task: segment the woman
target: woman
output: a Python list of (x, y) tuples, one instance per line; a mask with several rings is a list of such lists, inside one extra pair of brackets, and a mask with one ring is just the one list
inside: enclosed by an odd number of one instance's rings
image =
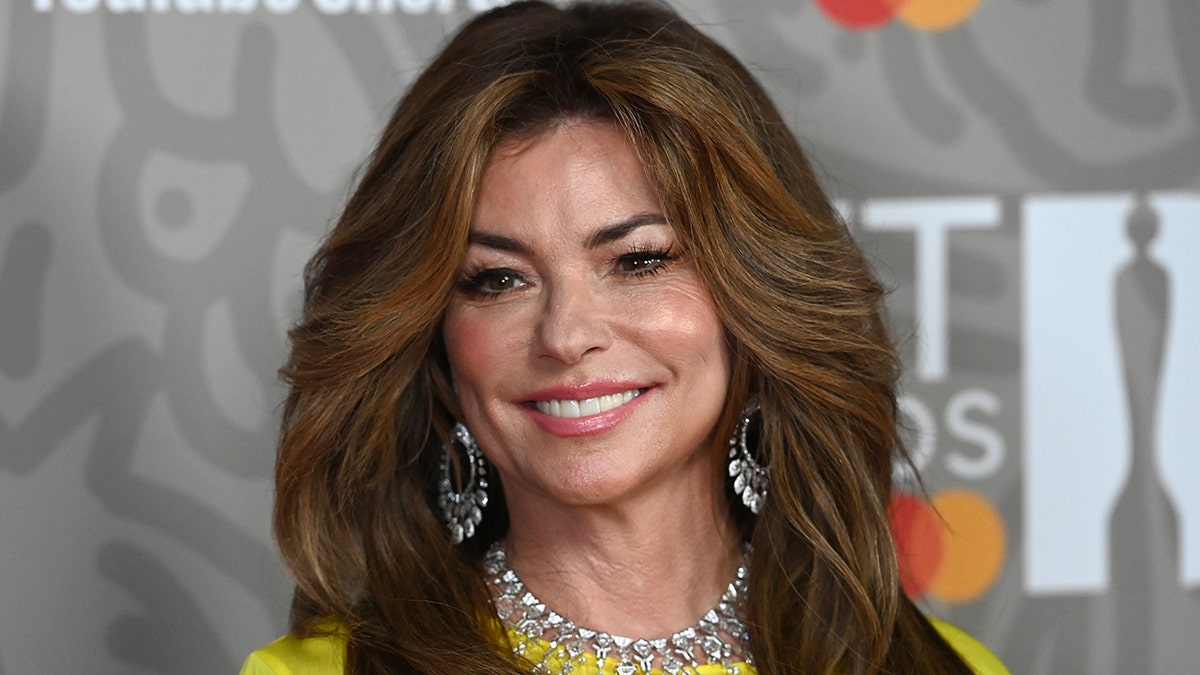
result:
[(1005, 672), (985, 648), (951, 627), (928, 622), (902, 593), (886, 514), (893, 458), (903, 451), (896, 430), (896, 358), (882, 319), (882, 290), (829, 204), (800, 148), (754, 78), (727, 52), (667, 10), (639, 5), (554, 7), (526, 1), (477, 17), (457, 34), (402, 99), (340, 221), (309, 266), (304, 320), (292, 331), (293, 350), (277, 473), (276, 536), (297, 583), (290, 636), (250, 656), (244, 673), (515, 673), (519, 672), (930, 673)]

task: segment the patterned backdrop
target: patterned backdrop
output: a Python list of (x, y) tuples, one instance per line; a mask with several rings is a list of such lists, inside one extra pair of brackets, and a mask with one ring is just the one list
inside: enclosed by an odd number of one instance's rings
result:
[[(993, 647), (1016, 673), (1200, 674), (1200, 265), (1200, 3), (1191, 0), (682, 0), (676, 6), (752, 65), (816, 159), (847, 220), (892, 288), (891, 315), (906, 352), (903, 414), (931, 499), (897, 496), (893, 523), (908, 564), (907, 588), (929, 611), (960, 623)], [(245, 653), (283, 631), (289, 586), (269, 539), (270, 467), (282, 389), (274, 373), (287, 354), (283, 332), (297, 311), (300, 268), (339, 207), (391, 106), (448, 32), (490, 0), (12, 0), (0, 6), (0, 536), (0, 673), (234, 673)]]

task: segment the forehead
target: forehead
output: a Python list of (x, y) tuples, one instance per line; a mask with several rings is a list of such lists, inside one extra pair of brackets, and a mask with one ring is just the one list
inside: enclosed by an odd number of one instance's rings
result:
[(471, 228), (491, 230), (516, 228), (563, 227), (593, 227), (638, 213), (661, 213), (656, 191), (652, 187), (634, 145), (625, 131), (608, 122), (577, 121), (559, 125), (535, 137), (502, 143), (493, 154), (484, 170)]
[(485, 168), (485, 174), (494, 170), (511, 171), (516, 164), (528, 164), (553, 158), (565, 159), (569, 157), (577, 161), (594, 161), (606, 159), (612, 161), (631, 160), (638, 170), (644, 172), (634, 144), (626, 131), (610, 121), (590, 118), (572, 118), (559, 121), (537, 132), (503, 139), (497, 144), (489, 156)]

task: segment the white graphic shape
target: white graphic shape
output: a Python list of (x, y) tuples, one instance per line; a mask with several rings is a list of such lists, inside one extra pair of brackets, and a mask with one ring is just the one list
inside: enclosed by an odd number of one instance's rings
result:
[(1025, 586), (1031, 596), (1104, 591), (1109, 575), (1107, 536), (1110, 510), (1130, 466), (1131, 440), (1114, 320), (1114, 286), (1117, 270), (1133, 253), (1125, 232), (1125, 220), (1132, 204), (1130, 196), (1030, 197), (1023, 206), (1023, 346), (1024, 474)]

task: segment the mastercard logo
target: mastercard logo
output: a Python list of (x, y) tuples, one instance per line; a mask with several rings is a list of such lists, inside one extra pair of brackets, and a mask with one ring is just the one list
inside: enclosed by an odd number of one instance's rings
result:
[(871, 30), (898, 19), (914, 28), (929, 31), (940, 31), (952, 28), (963, 22), (975, 12), (981, 0), (815, 0), (816, 4), (830, 19), (847, 28), (858, 30)]
[(1004, 521), (989, 500), (970, 490), (956, 489), (940, 492), (927, 501), (911, 494), (899, 493), (893, 496), (888, 513), (899, 560), (902, 585), (908, 596), (915, 599), (927, 596), (950, 604), (964, 604), (978, 599), (994, 585), (1004, 565), (1007, 549)]

